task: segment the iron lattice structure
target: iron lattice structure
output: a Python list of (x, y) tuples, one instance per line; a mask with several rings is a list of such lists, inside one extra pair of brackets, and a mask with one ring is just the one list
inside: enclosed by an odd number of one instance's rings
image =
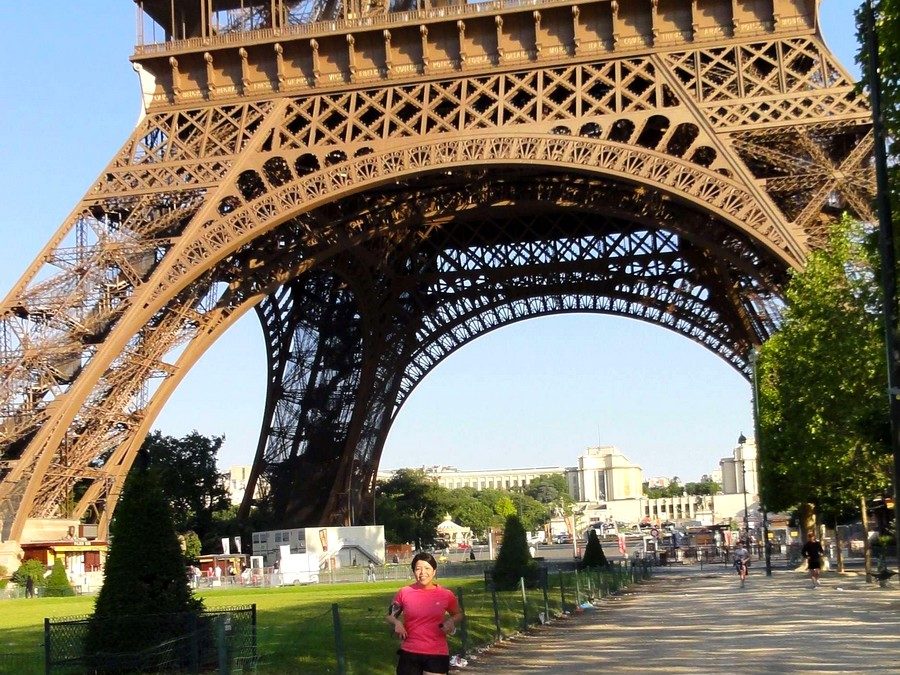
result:
[(146, 0), (138, 3), (142, 24), (161, 32), (157, 43), (142, 30), (133, 60), (141, 74), (147, 113), (122, 148), (8, 295), (0, 308), (0, 519), (3, 539), (27, 539), (31, 519), (65, 516), (96, 519), (104, 531), (135, 453), (166, 399), (205, 350), (244, 312), (257, 310), (268, 350), (268, 394), (245, 512), (256, 480), (268, 481), (273, 506), (286, 525), (336, 524), (367, 511), (381, 450), (392, 421), (411, 390), (442, 360), (480, 334), (522, 319), (563, 312), (597, 312), (635, 317), (684, 334), (746, 374), (749, 350), (776, 329), (786, 275), (823, 241), (829, 224), (845, 209), (869, 219), (872, 189), (870, 112), (818, 33), (816, 0), (538, 0), (415, 6), (273, 0)]

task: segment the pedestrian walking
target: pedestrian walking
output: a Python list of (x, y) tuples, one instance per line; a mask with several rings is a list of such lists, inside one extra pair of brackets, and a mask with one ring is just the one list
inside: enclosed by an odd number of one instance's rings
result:
[(748, 569), (750, 561), (750, 553), (742, 540), (733, 552), (734, 566), (736, 571), (739, 575), (740, 579), (740, 587), (744, 587), (746, 578), (748, 574)]
[(807, 565), (813, 584), (813, 589), (821, 585), (819, 579), (824, 554), (824, 550), (820, 542), (817, 541), (816, 535), (814, 530), (810, 530), (807, 535), (807, 540), (801, 550), (801, 554), (807, 560)]
[(28, 576), (25, 582), (25, 598), (34, 598), (34, 581), (32, 577)]
[(366, 582), (376, 582), (376, 572), (374, 562), (370, 560), (366, 568)]

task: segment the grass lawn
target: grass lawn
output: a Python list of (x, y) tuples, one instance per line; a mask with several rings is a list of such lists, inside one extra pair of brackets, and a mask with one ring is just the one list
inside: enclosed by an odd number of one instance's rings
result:
[[(373, 583), (324, 584), (278, 588), (245, 588), (206, 590), (199, 593), (209, 609), (252, 604), (257, 605), (257, 630), (260, 659), (258, 673), (308, 673), (312, 675), (337, 672), (335, 640), (332, 618), (332, 603), (339, 606), (344, 650), (348, 673), (380, 675), (394, 672), (397, 643), (383, 617), (396, 590), (406, 582), (385, 581)], [(93, 610), (93, 597), (9, 599), (0, 603), (0, 673), (43, 673), (43, 621), (45, 617), (55, 618), (90, 614)], [(461, 590), (466, 611), (470, 645), (486, 644), (494, 639), (496, 628), (492, 597), (479, 578), (451, 579), (440, 581), (455, 591)], [(503, 634), (510, 634), (521, 628), (523, 618), (522, 595), (514, 591), (498, 594), (497, 607)], [(535, 623), (538, 612), (544, 610), (543, 593), (537, 589), (527, 592), (529, 622)], [(551, 614), (560, 609), (559, 579), (553, 574), (548, 598)], [(461, 652), (461, 631), (451, 638), (451, 653)], [(568, 602), (573, 601), (574, 579), (566, 580)]]

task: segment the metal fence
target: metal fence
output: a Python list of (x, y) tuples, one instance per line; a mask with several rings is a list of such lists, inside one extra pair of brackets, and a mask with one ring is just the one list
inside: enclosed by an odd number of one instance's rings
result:
[(89, 616), (54, 620), (44, 619), (44, 673), (123, 672), (160, 673), (200, 673), (214, 668), (221, 672), (238, 672), (254, 667), (258, 656), (256, 632), (256, 605), (202, 611), (198, 614), (171, 614), (118, 617), (93, 628), (100, 631), (120, 634), (160, 636), (159, 641), (143, 649), (126, 653), (88, 653), (86, 648), (92, 620)]
[[(86, 617), (45, 621), (44, 654), (0, 655), (0, 673), (34, 674), (131, 671), (149, 673), (303, 673), (307, 675), (376, 675), (392, 673), (398, 642), (383, 618), (395, 589), (382, 587), (374, 588), (362, 602), (301, 607), (289, 602), (268, 607), (263, 626), (257, 626), (255, 605), (204, 612), (193, 626), (186, 624), (178, 629), (175, 636), (137, 654), (122, 655), (106, 654), (101, 664), (86, 656), (84, 646), (90, 620)], [(454, 577), (444, 576), (446, 584), (456, 592), (467, 617), (450, 641), (451, 653), (460, 658), (469, 658), (485, 647), (529, 628), (577, 612), (602, 611), (603, 599), (651, 576), (652, 564), (640, 561), (618, 562), (602, 569), (578, 570), (574, 561), (545, 561), (537, 584), (500, 591), (484, 580), (475, 582), (456, 576), (461, 585), (454, 587)], [(163, 635), (153, 628), (154, 617), (137, 617), (125, 629)], [(459, 565), (466, 575), (484, 579), (487, 565)]]
[[(569, 563), (552, 566), (542, 566), (535, 583), (527, 585), (523, 579), (516, 590), (497, 590), (490, 580), (490, 570), (484, 571), (485, 583), (481, 586), (455, 590), (466, 617), (458, 632), (450, 641), (451, 653), (463, 658), (494, 642), (565, 615), (596, 609), (606, 597), (616, 594), (631, 585), (650, 578), (653, 567), (649, 563), (639, 561), (626, 563), (614, 563), (606, 567), (580, 571)], [(358, 657), (376, 644), (396, 647), (391, 641), (378, 636), (386, 632), (381, 615), (373, 616), (371, 612), (346, 611), (336, 604), (331, 609), (333, 643), (324, 648), (321, 654), (311, 656), (304, 673), (335, 673), (342, 675), (366, 672), (359, 666)], [(267, 669), (263, 656), (260, 672), (279, 672)]]

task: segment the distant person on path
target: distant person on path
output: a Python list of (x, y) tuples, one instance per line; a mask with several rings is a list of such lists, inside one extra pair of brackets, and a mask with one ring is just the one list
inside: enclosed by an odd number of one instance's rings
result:
[(740, 541), (733, 553), (735, 571), (740, 575), (740, 584), (743, 588), (747, 575), (750, 562), (750, 553), (743, 541)]
[(472, 547), (470, 547), (469, 552), (469, 559), (473, 562), (476, 558), (474, 550)]
[(25, 583), (25, 598), (34, 598), (34, 581), (32, 577), (28, 576)]
[(376, 582), (376, 574), (374, 562), (370, 560), (366, 568), (366, 582)]
[(446, 636), (454, 633), (457, 625), (463, 620), (463, 613), (453, 592), (434, 583), (437, 565), (433, 556), (427, 553), (419, 553), (412, 559), (411, 568), (417, 581), (397, 591), (385, 620), (392, 625), (395, 633), (401, 640), (396, 675), (442, 675), (449, 673), (450, 659)]
[(820, 586), (819, 577), (824, 554), (824, 550), (820, 542), (817, 541), (815, 532), (811, 530), (807, 535), (807, 540), (801, 550), (801, 554), (807, 561), (807, 567), (810, 573), (814, 588)]

